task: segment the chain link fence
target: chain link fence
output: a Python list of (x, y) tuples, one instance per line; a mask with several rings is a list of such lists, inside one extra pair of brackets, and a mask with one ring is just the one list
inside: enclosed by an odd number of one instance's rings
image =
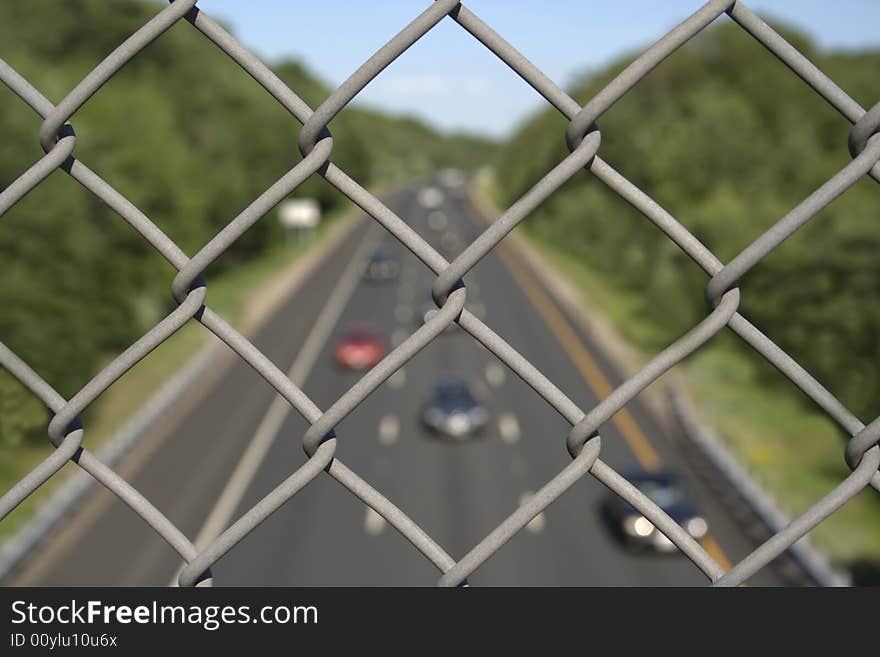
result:
[[(575, 482), (588, 473), (633, 506), (671, 540), (715, 586), (740, 585), (868, 485), (880, 492), (880, 418), (866, 425), (738, 311), (741, 293), (736, 281), (865, 174), (880, 182), (880, 104), (866, 111), (740, 1), (711, 0), (651, 46), (582, 107), (467, 7), (454, 0), (437, 0), (375, 53), (314, 111), (196, 4), (196, 0), (174, 0), (101, 62), (56, 106), (0, 59), (0, 80), (43, 119), (38, 138), (46, 154), (0, 193), (0, 216), (59, 168), (111, 208), (157, 250), (177, 272), (171, 289), (178, 306), (69, 399), (64, 399), (25, 362), (0, 342), (0, 363), (53, 412), (47, 433), (54, 448), (50, 455), (0, 498), (0, 520), (71, 460), (124, 501), (178, 553), (186, 563), (179, 576), (180, 586), (211, 585), (211, 566), (269, 516), (324, 472), (355, 495), (393, 526), (439, 570), (441, 586), (457, 586)], [(725, 265), (668, 212), (600, 157), (601, 132), (596, 121), (652, 69), (725, 13), (853, 124), (848, 141), (853, 160)], [(727, 571), (667, 514), (602, 460), (600, 427), (647, 386), (726, 327), (775, 366), (850, 435), (844, 454), (851, 473), (813, 506)], [(707, 316), (586, 413), (485, 323), (465, 309), (467, 273), (554, 191), (583, 169), (590, 172), (644, 215), (707, 273)], [(443, 19), (456, 22), (506, 64), (570, 121), (564, 135), (571, 153), (497, 219), (450, 263), (397, 215), (332, 162), (333, 137), (326, 127), (380, 72)], [(572, 425), (565, 442), (572, 461), (460, 559), (454, 559), (413, 520), (336, 456), (339, 437), (333, 429), (359, 404), (454, 321), (502, 361)], [(203, 271), (276, 204), (317, 173), (373, 218), (437, 275), (431, 291), (439, 311), (329, 407), (321, 410), (250, 342), (210, 308)], [(302, 125), (298, 140), (303, 159), (255, 200), (193, 256), (188, 256), (135, 206), (73, 154), (77, 138), (69, 119), (124, 65), (182, 18), (244, 69)], [(127, 371), (191, 320), (201, 323), (259, 373), (311, 425), (302, 438), (307, 461), (201, 551), (145, 497), (86, 448), (80, 414)]]

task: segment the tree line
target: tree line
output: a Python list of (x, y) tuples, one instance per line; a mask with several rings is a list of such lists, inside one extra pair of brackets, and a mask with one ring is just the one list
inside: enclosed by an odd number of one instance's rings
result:
[[(187, 22), (180, 21), (116, 74), (72, 119), (78, 137), (74, 154), (128, 198), (190, 255), (301, 159), (297, 146), (299, 124), (261, 87)], [(138, 234), (69, 176), (57, 171), (0, 220), (0, 338), (65, 396), (75, 393), (102, 365), (133, 342), (172, 308), (170, 285), (175, 272)], [(142, 0), (115, 0), (110, 7), (104, 0), (33, 0), (0, 4), (0, 56), (55, 103), (129, 35), (155, 15), (162, 5)], [(493, 145), (465, 135), (442, 135), (414, 118), (391, 116), (355, 106), (344, 110), (329, 126), (334, 138), (332, 160), (365, 186), (423, 175), (441, 166), (471, 167)], [(4, 86), (0, 84), (0, 189), (6, 186), (43, 155), (36, 138), (41, 119)], [(46, 411), (19, 383), (0, 369), (0, 446), (45, 438)], [(277, 222), (270, 215), (258, 223), (209, 269), (208, 276), (261, 256), (283, 239)], [(313, 108), (332, 90), (294, 60), (273, 65), (274, 72)], [(312, 177), (294, 195), (317, 198), (327, 213), (349, 202), (318, 176)]]
[[(725, 23), (706, 31), (664, 61), (598, 121), (602, 133), (601, 156), (671, 213), (724, 262), (729, 260), (850, 161), (846, 140), (851, 125), (779, 61), (736, 25)], [(740, 280), (743, 313), (866, 420), (880, 415), (880, 227), (880, 187), (865, 177)], [(703, 293), (708, 277), (653, 224), (587, 173), (579, 174), (525, 221), (525, 230), (580, 259), (617, 290), (639, 292), (638, 314), (651, 328), (641, 346), (655, 353), (696, 324), (708, 311)], [(566, 121), (552, 109), (529, 118), (502, 148), (498, 160), (498, 188), (508, 204), (516, 199), (568, 154), (563, 138)], [(880, 52), (824, 52), (803, 34), (780, 27), (785, 36), (866, 109), (877, 103)], [(581, 76), (571, 90), (574, 98), (584, 104), (634, 58), (630, 55), (601, 70)]]

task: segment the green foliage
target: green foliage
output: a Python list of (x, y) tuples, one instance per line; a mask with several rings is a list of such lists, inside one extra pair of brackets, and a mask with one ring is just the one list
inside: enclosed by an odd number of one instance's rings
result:
[(21, 446), (27, 438), (35, 435), (45, 429), (47, 418), (47, 409), (29, 391), (12, 376), (4, 370), (0, 370), (0, 448)]
[[(296, 145), (300, 124), (250, 77), (183, 20), (136, 57), (71, 119), (77, 135), (75, 154), (137, 206), (187, 253), (194, 253), (253, 200), (302, 159)], [(0, 306), (0, 338), (66, 397), (87, 382), (100, 365), (126, 348), (171, 309), (170, 285), (175, 270), (120, 218), (63, 172), (56, 172), (0, 220)], [(104, 0), (33, 0), (0, 4), (0, 56), (56, 103), (111, 51), (161, 9), (162, 4), (135, 0), (114, 1), (111, 9)], [(391, 117), (354, 107), (345, 109), (329, 126), (335, 138), (332, 160), (358, 181), (367, 186), (428, 173), (437, 166), (471, 167), (492, 145), (462, 137), (447, 137), (414, 120)], [(0, 85), (0, 189), (6, 186), (43, 155), (36, 139), (41, 120), (6, 87)], [(29, 434), (45, 438), (45, 414), (5, 372), (0, 377), (0, 443), (16, 444)], [(208, 272), (209, 296), (211, 275), (246, 259), (260, 257), (283, 239), (278, 223), (271, 214), (248, 231)], [(331, 90), (294, 61), (277, 64), (276, 74), (314, 108)], [(327, 212), (347, 201), (318, 176), (313, 176), (295, 194), (318, 198)]]
[[(725, 24), (704, 33), (661, 64), (597, 121), (602, 131), (601, 157), (656, 200), (725, 262), (731, 258), (851, 160), (845, 145), (850, 124), (762, 47), (735, 25)], [(875, 257), (880, 241), (876, 218), (880, 212), (880, 191), (874, 181), (865, 178), (740, 280), (743, 313), (866, 419), (880, 414), (880, 261)], [(585, 174), (576, 177), (526, 221), (527, 230), (560, 246), (602, 275), (621, 291), (639, 293), (643, 303), (638, 315), (657, 329), (646, 333), (655, 339), (642, 346), (654, 352), (674, 340), (707, 313), (703, 291), (708, 277), (649, 221), (596, 180)], [(564, 120), (551, 110), (531, 118), (500, 152), (498, 182), (507, 203), (512, 202), (568, 154), (563, 141)], [(877, 102), (877, 76), (880, 53), (822, 54), (804, 37), (783, 29), (786, 36), (865, 108)], [(604, 71), (583, 78), (572, 93), (579, 102), (587, 101), (633, 59), (629, 56)]]

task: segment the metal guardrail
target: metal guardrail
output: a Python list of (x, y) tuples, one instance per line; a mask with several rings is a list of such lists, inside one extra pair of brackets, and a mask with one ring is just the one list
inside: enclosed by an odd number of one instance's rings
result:
[[(221, 345), (215, 341), (204, 347), (176, 374), (167, 381), (99, 450), (97, 458), (108, 467), (113, 467), (138, 444), (149, 428), (158, 422), (167, 411), (193, 387), (202, 383), (210, 368), (216, 365), (222, 351)], [(48, 535), (67, 514), (71, 512), (95, 482), (86, 472), (80, 471), (65, 481), (40, 508), (0, 549), (0, 580), (4, 577), (42, 540)]]
[[(674, 416), (681, 426), (685, 439), (691, 442), (712, 466), (714, 475), (720, 477), (722, 484), (730, 488), (770, 533), (781, 532), (792, 520), (743, 466), (719, 437), (697, 414), (679, 385), (671, 385), (667, 393), (669, 402)], [(788, 553), (811, 582), (819, 586), (832, 587), (851, 586), (852, 580), (848, 574), (834, 568), (825, 554), (819, 551), (810, 544), (809, 537), (803, 537), (788, 548)]]
[[(715, 586), (741, 584), (868, 485), (880, 491), (880, 417), (867, 426), (738, 311), (740, 296), (737, 280), (864, 175), (880, 180), (880, 103), (867, 112), (743, 4), (735, 0), (711, 0), (649, 48), (582, 107), (466, 7), (454, 0), (436, 0), (363, 64), (314, 111), (241, 44), (189, 0), (174, 0), (97, 65), (56, 107), (6, 63), (0, 60), (0, 79), (44, 120), (38, 133), (45, 155), (0, 193), (0, 216), (57, 169), (62, 169), (129, 222), (178, 272), (171, 287), (178, 306), (67, 401), (22, 360), (0, 342), (0, 362), (55, 413), (47, 429), (54, 451), (0, 499), (0, 520), (71, 460), (122, 499), (178, 552), (186, 564), (178, 578), (181, 586), (211, 584), (211, 566), (261, 522), (324, 471), (389, 522), (441, 571), (439, 585), (457, 586), (576, 481), (588, 473), (635, 507), (678, 547)], [(602, 135), (595, 121), (654, 67), (724, 13), (760, 42), (853, 124), (848, 140), (853, 160), (725, 265), (672, 216), (598, 155)], [(851, 435), (844, 454), (852, 472), (832, 491), (726, 572), (684, 529), (601, 459), (600, 426), (662, 374), (697, 349), (726, 326), (783, 373)], [(639, 210), (707, 273), (708, 316), (585, 413), (543, 374), (484, 323), (465, 310), (467, 273), (533, 210), (565, 182), (584, 168)], [(333, 139), (326, 125), (388, 65), (447, 16), (494, 53), (570, 121), (564, 135), (571, 152), (450, 263), (393, 212), (331, 161)], [(454, 559), (396, 505), (337, 459), (335, 426), (379, 386), (453, 322), (490, 350), (572, 425), (565, 442), (573, 461), (459, 560)], [(432, 290), (439, 311), (327, 409), (320, 409), (254, 346), (207, 305), (207, 286), (200, 274), (253, 224), (310, 176), (319, 174), (379, 223), (437, 275)], [(303, 159), (252, 203), (192, 257), (188, 256), (137, 208), (73, 154), (77, 137), (68, 121), (96, 91), (151, 42), (181, 19), (187, 20), (263, 86), (302, 125), (298, 140)], [(201, 551), (147, 499), (84, 446), (85, 428), (78, 416), (130, 368), (192, 319), (201, 323), (264, 377), (311, 425), (302, 438), (307, 461)]]

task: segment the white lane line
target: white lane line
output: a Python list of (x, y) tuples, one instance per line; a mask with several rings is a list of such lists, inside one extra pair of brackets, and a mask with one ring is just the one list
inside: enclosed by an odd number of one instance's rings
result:
[(448, 222), (446, 214), (442, 211), (438, 210), (434, 210), (428, 214), (427, 221), (429, 228), (435, 231), (441, 231), (446, 229)]
[[(201, 551), (225, 530), (273, 443), (291, 409), (290, 404), (281, 395), (276, 395), (258, 427), (243, 455), (198, 534), (194, 544)], [(342, 274), (291, 366), (287, 376), (298, 387), (302, 387), (348, 302), (357, 287), (367, 252), (372, 246), (373, 240), (368, 238), (363, 241)], [(176, 587), (182, 564), (168, 585)], [(370, 233), (376, 233), (378, 228), (371, 228)]]
[(409, 334), (406, 330), (402, 329), (398, 329), (393, 332), (391, 336), (391, 340), (393, 347), (396, 347), (403, 343), (409, 336)]
[(401, 389), (406, 381), (406, 368), (402, 368), (397, 371), (388, 379), (387, 384), (390, 388), (395, 389)]
[(402, 303), (396, 306), (394, 313), (396, 318), (398, 322), (403, 323), (407, 323), (412, 320), (413, 312), (410, 306)]
[(484, 372), (487, 383), (493, 387), (498, 387), (502, 385), (507, 377), (504, 368), (496, 361), (492, 361), (487, 364)]
[(400, 422), (394, 414), (389, 414), (382, 417), (379, 424), (378, 435), (379, 442), (384, 445), (389, 446), (395, 443), (399, 437), (400, 429)]
[[(530, 533), (537, 534), (542, 532), (545, 528), (546, 524), (546, 520), (544, 512), (542, 511), (531, 520), (525, 527)], [(520, 497), (519, 504), (521, 506), (529, 501), (534, 495), (533, 491), (525, 491)]]
[(502, 441), (508, 444), (514, 444), (518, 442), (521, 434), (520, 430), (520, 426), (516, 416), (510, 412), (505, 412), (500, 415), (498, 419), (498, 428)]
[(385, 519), (370, 507), (366, 507), (364, 521), (364, 529), (367, 534), (372, 536), (376, 536), (382, 533), (385, 527), (386, 523)]

